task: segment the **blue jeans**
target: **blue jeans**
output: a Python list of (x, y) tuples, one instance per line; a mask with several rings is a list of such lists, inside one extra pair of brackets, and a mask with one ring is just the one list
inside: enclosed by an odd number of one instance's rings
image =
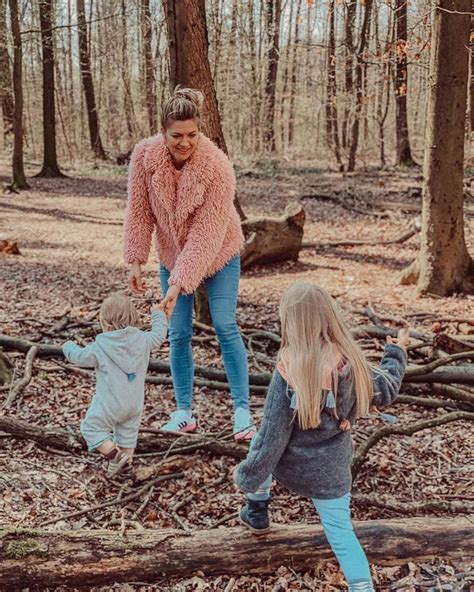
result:
[[(234, 408), (240, 407), (249, 408), (249, 385), (247, 353), (236, 320), (236, 311), (240, 273), (240, 258), (238, 254), (213, 276), (204, 281), (207, 292), (212, 320), (221, 349), (232, 397)], [(192, 405), (194, 370), (192, 351), (192, 322), (194, 295), (186, 295), (180, 294), (169, 323), (170, 358), (172, 379), (178, 410), (190, 410)], [(170, 273), (164, 266), (160, 264), (160, 278), (163, 295), (167, 292)]]
[[(350, 492), (341, 497), (333, 499), (321, 499), (311, 498), (319, 516), (328, 542), (338, 561), (351, 590), (351, 585), (358, 589), (357, 584), (361, 585), (361, 590), (372, 589), (369, 585), (371, 578), (370, 569), (366, 555), (355, 534), (352, 526), (350, 512)], [(247, 500), (264, 500), (269, 499), (273, 476), (269, 475), (256, 492), (247, 494)], [(362, 585), (366, 583), (367, 589)], [(253, 439), (250, 447), (252, 447)]]

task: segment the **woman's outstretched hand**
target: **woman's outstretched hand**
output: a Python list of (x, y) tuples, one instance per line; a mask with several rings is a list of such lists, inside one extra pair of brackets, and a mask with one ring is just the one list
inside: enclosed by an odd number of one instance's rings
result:
[(169, 287), (165, 296), (160, 304), (162, 307), (168, 319), (170, 318), (172, 314), (176, 304), (176, 302), (181, 290), (180, 286), (175, 284), (170, 286)]
[(145, 292), (146, 286), (144, 281), (142, 278), (141, 269), (141, 265), (137, 262), (132, 263), (128, 279), (128, 283), (131, 290), (135, 293), (141, 294)]

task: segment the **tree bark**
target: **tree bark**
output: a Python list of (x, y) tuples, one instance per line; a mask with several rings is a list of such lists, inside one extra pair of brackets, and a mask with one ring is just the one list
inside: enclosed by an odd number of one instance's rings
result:
[[(334, 558), (320, 525), (276, 525), (267, 536), (257, 538), (241, 527), (186, 532), (170, 529), (115, 532), (100, 530), (50, 531), (46, 530), (5, 528), (1, 529), (0, 570), (3, 584), (8, 590), (19, 586), (41, 588), (63, 586), (95, 586), (136, 580), (153, 582), (160, 578), (187, 577), (198, 571), (207, 576), (222, 574), (237, 575), (274, 573), (282, 564), (298, 570), (313, 568), (316, 563)], [(468, 517), (428, 518), (430, 517), (355, 522), (355, 531), (370, 560), (382, 564), (430, 559), (434, 556), (455, 558), (468, 556), (474, 552), (474, 527)]]
[(152, 21), (150, 7), (150, 0), (141, 0), (141, 13), (143, 32), (145, 59), (144, 58), (145, 72), (145, 89), (146, 103), (149, 127), (149, 131), (151, 135), (155, 135), (158, 129), (156, 87), (155, 69), (152, 52), (152, 38), (153, 34)]
[(43, 68), (42, 66), (43, 87), (43, 144), (44, 148), (43, 155), (43, 165), (38, 177), (62, 177), (64, 176), (60, 170), (57, 160), (56, 137), (55, 100), (55, 66), (53, 32), (52, 11), (52, 0), (39, 0), (39, 7), (40, 22), (41, 30), (42, 52)]
[(467, 249), (464, 232), (463, 200), (464, 131), (466, 112), (468, 69), (468, 51), (470, 28), (469, 12), (472, 8), (470, 0), (438, 0), (434, 16), (430, 65), (431, 86), (429, 92), (425, 142), (424, 175), (421, 244), (419, 259), (420, 271), (417, 287), (418, 293), (445, 296), (461, 289), (472, 290), (474, 286), (474, 271), (473, 264)]
[(412, 157), (409, 139), (408, 124), (407, 99), (408, 89), (407, 30), (407, 8), (408, 0), (396, 0), (395, 13), (396, 17), (396, 29), (395, 52), (396, 57), (395, 80), (396, 122), (396, 162), (397, 166), (412, 166), (416, 164)]
[(4, 138), (13, 132), (14, 106), (10, 62), (7, 47), (6, 12), (7, 0), (0, 0), (0, 99), (2, 111)]
[(264, 148), (266, 152), (272, 153), (276, 152), (275, 113), (276, 85), (279, 57), (279, 36), (281, 12), (281, 0), (266, 0), (265, 5), (266, 30), (267, 40), (267, 67), (265, 85), (263, 124), (264, 130), (263, 134)]
[(24, 171), (23, 148), (23, 95), (22, 72), (22, 45), (19, 21), (18, 0), (9, 0), (11, 25), (14, 47), (13, 72), (14, 108), (13, 130), (14, 134), (14, 142), (12, 164), (12, 181), (10, 188), (14, 191), (18, 189), (25, 189), (29, 187)]
[(99, 123), (90, 61), (89, 48), (85, 11), (84, 0), (76, 0), (78, 27), (79, 57), (81, 75), (87, 111), (91, 148), (96, 157), (103, 160), (107, 159), (101, 140), (99, 128)]

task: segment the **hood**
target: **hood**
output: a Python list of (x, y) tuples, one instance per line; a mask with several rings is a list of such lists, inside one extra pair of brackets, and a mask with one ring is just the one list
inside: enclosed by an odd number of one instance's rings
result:
[(141, 362), (143, 361), (143, 336), (138, 328), (132, 327), (126, 327), (126, 328), (114, 331), (105, 332), (97, 336), (96, 342), (101, 351), (110, 358), (115, 365), (127, 375), (129, 380), (133, 380)]

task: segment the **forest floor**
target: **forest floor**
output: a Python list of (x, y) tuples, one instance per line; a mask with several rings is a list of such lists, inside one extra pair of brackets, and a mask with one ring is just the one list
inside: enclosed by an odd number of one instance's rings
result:
[[(121, 255), (122, 225), (126, 195), (126, 168), (110, 167), (67, 171), (70, 179), (31, 179), (31, 189), (18, 194), (0, 194), (0, 239), (16, 239), (21, 255), (0, 255), (0, 333), (58, 345), (68, 338), (81, 338), (81, 328), (53, 330), (63, 318), (78, 323), (95, 320), (101, 300), (112, 291), (125, 289), (127, 274)], [(44, 449), (29, 440), (16, 440), (0, 432), (0, 523), (32, 528), (57, 517), (49, 529), (107, 528), (119, 531), (128, 520), (132, 528), (170, 528), (207, 529), (229, 516), (221, 528), (237, 525), (235, 513), (244, 499), (231, 482), (234, 460), (196, 452), (182, 479), (167, 481), (147, 499), (89, 512), (75, 519), (61, 518), (69, 512), (112, 499), (134, 487), (127, 475), (110, 481), (96, 456), (84, 454), (72, 455)], [(241, 328), (278, 331), (278, 298), (291, 282), (305, 280), (321, 284), (338, 300), (351, 326), (370, 324), (365, 311), (369, 305), (388, 327), (406, 323), (426, 335), (442, 332), (472, 339), (473, 325), (465, 320), (473, 311), (474, 297), (461, 294), (446, 298), (417, 297), (415, 287), (398, 285), (397, 274), (415, 258), (420, 238), (417, 234), (402, 244), (346, 247), (321, 247), (303, 250), (298, 261), (250, 269), (242, 275), (238, 313)], [(238, 196), (247, 216), (280, 215), (289, 201), (301, 200), (306, 210), (305, 241), (323, 242), (344, 239), (384, 240), (400, 236), (419, 214), (421, 171), (367, 171), (352, 175), (288, 165), (238, 171)], [(355, 483), (354, 492), (379, 492), (403, 501), (472, 500), (472, 431), (459, 422), (405, 436), (394, 436), (381, 440), (370, 452)], [(68, 371), (51, 359), (35, 359), (32, 381), (26, 386), (8, 414), (36, 425), (76, 430), (87, 407), (94, 386), (90, 378)], [(210, 578), (201, 573), (190, 574), (186, 581), (161, 581), (148, 585), (132, 582), (100, 589), (156, 591), (212, 590), (257, 591), (310, 590), (328, 592), (347, 589), (334, 560), (302, 574), (283, 567), (267, 578), (244, 575), (232, 579), (229, 575)], [(474, 573), (469, 571), (472, 558), (458, 560), (437, 559), (391, 567), (372, 565), (377, 590), (454, 591), (473, 589)], [(231, 426), (231, 407), (228, 393), (195, 388), (195, 411), (203, 430), (214, 433)], [(310, 503), (276, 485), (271, 518), (277, 523), (319, 522)], [(147, 385), (143, 427), (158, 427), (175, 407), (171, 387)], [(145, 269), (148, 292), (135, 300), (145, 323), (149, 318), (150, 302), (160, 295), (155, 254)], [(400, 423), (441, 415), (447, 411), (398, 404), (390, 409)], [(354, 519), (408, 518), (410, 513), (353, 503)], [(194, 345), (195, 362), (203, 366), (222, 367), (216, 341)], [(19, 352), (5, 352), (14, 364), (15, 381), (24, 374), (25, 356)], [(466, 228), (469, 248), (474, 257), (474, 218), (470, 216)], [(269, 365), (250, 356), (251, 371), (272, 370)], [(252, 395), (252, 406), (257, 420), (261, 415), (262, 397)], [(169, 352), (167, 344), (155, 355), (166, 361)], [(378, 420), (361, 420), (362, 428), (370, 429)], [(381, 342), (371, 341), (373, 354), (381, 352)], [(135, 465), (150, 463), (152, 459), (138, 455)], [(7, 168), (2, 168), (0, 181), (7, 183)], [(193, 495), (176, 513), (172, 508)], [(333, 195), (335, 199), (324, 199), (316, 195)], [(437, 515), (430, 510), (417, 515)], [(8, 395), (0, 391), (0, 402)]]

